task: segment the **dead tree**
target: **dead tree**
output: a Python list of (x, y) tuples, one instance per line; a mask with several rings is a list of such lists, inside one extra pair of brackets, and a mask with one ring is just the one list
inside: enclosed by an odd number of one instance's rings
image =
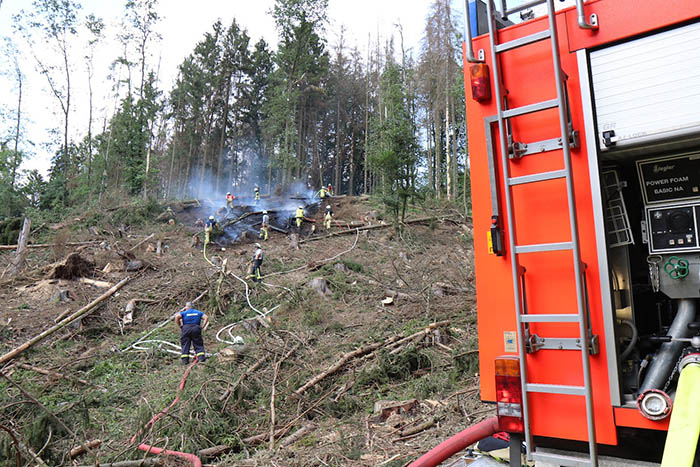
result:
[(10, 268), (10, 277), (14, 277), (22, 271), (26, 254), (27, 243), (30, 231), (31, 222), (29, 218), (25, 218), (24, 221), (23, 227), (18, 239), (18, 247)]

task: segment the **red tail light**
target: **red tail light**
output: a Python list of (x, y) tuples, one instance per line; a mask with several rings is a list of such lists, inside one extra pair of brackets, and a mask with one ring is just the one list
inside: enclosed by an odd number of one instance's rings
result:
[(523, 433), (524, 429), (523, 421), (522, 408), (523, 397), (520, 376), (520, 367), (518, 357), (510, 356), (505, 356), (495, 359), (495, 368), (497, 412), (499, 423), (499, 428), (503, 431), (513, 433)]
[(490, 77), (488, 65), (481, 63), (471, 65), (470, 69), (472, 96), (475, 101), (480, 102), (485, 102), (491, 99)]

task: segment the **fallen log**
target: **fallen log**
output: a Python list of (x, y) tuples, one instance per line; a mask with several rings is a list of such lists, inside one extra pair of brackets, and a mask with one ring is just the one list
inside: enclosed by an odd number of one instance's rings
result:
[(256, 214), (260, 214), (263, 212), (259, 211), (261, 212), (249, 212), (245, 213), (237, 218), (227, 222), (222, 225), (221, 228), (224, 229), (229, 226), (234, 224), (252, 215)]
[(83, 277), (79, 277), (79, 282), (91, 285), (102, 288), (109, 288), (113, 286), (111, 283), (103, 281), (95, 280)]
[(84, 307), (80, 309), (57, 324), (39, 334), (23, 344), (0, 357), (0, 365), (12, 360), (26, 350), (62, 328), (88, 314), (105, 300), (113, 295), (127, 283), (132, 278), (128, 276), (122, 280), (102, 295)]
[(322, 380), (338, 371), (349, 361), (360, 356), (371, 353), (385, 345), (384, 341), (367, 345), (359, 348), (342, 356), (339, 360), (324, 371), (316, 375), (295, 391), (295, 394), (300, 395), (313, 386)]
[(282, 439), (279, 444), (282, 447), (284, 447), (295, 443), (309, 433), (313, 431), (318, 427), (312, 424), (307, 424), (292, 434)]
[(313, 386), (322, 380), (338, 371), (349, 361), (358, 357), (368, 355), (383, 347), (392, 348), (396, 347), (392, 352), (400, 348), (402, 344), (423, 338), (435, 329), (449, 325), (450, 321), (446, 320), (440, 322), (432, 323), (424, 329), (409, 336), (400, 339), (396, 336), (391, 338), (386, 341), (367, 345), (346, 354), (335, 363), (323, 372), (316, 375), (295, 391), (295, 394), (300, 395)]
[[(300, 243), (302, 243), (324, 239), (340, 235), (344, 235), (361, 231), (365, 231), (390, 227), (394, 226), (393, 222), (388, 224), (380, 224), (354, 228), (333, 232), (327, 235), (316, 237), (312, 237), (301, 240)], [(448, 220), (444, 218), (432, 216), (433, 217), (427, 217), (409, 220), (407, 220), (402, 223), (407, 225), (437, 220)]]
[(406, 428), (399, 431), (399, 438), (394, 440), (394, 442), (402, 440), (402, 438), (410, 436), (414, 434), (419, 433), (435, 425), (437, 421), (437, 418), (433, 418), (425, 422), (412, 427)]
[[(97, 244), (101, 243), (103, 241), (88, 241), (84, 242), (68, 242), (61, 245), (68, 246), (81, 246)], [(51, 243), (49, 244), (29, 244), (25, 247), (31, 249), (34, 248), (50, 248), (55, 246), (55, 244)], [(12, 250), (16, 249), (19, 245), (0, 245), (0, 250)]]
[[(270, 432), (265, 432), (263, 433), (246, 438), (242, 439), (243, 444), (254, 445), (262, 443), (268, 440), (270, 436)], [(284, 434), (289, 428), (282, 428), (274, 431), (274, 437), (276, 438)]]
[(231, 447), (227, 445), (219, 445), (208, 448), (202, 449), (197, 452), (197, 456), (201, 458), (214, 458), (226, 453), (231, 450)]
[(87, 452), (87, 448), (91, 449), (96, 448), (101, 446), (102, 440), (96, 439), (89, 441), (84, 445), (78, 446), (72, 449), (69, 454), (70, 458), (73, 459), (77, 457), (86, 453)]
[(428, 326), (422, 330), (411, 335), (398, 340), (392, 343), (387, 345), (387, 347), (392, 347), (396, 348), (391, 352), (393, 353), (405, 343), (409, 343), (420, 340), (429, 334), (436, 329), (447, 326), (451, 323), (448, 319), (440, 322), (433, 323)]

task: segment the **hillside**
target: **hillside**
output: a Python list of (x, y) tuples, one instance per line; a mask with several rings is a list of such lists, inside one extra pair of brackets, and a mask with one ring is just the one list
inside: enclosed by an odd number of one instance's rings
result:
[[(127, 283), (89, 312), (6, 363), (2, 371), (10, 378), (0, 380), (0, 424), (16, 435), (25, 463), (55, 465), (70, 465), (70, 450), (97, 439), (72, 465), (105, 463), (154, 458), (152, 465), (184, 465), (170, 457), (145, 456), (131, 441), (202, 456), (204, 464), (225, 466), (404, 465), (449, 436), (495, 412), (479, 401), (476, 327), (470, 221), (451, 209), (409, 213), (408, 219), (425, 219), (403, 225), (400, 230), (384, 226), (372, 199), (340, 196), (329, 201), (335, 213), (334, 233), (358, 226), (363, 229), (328, 237), (320, 226), (322, 216), (309, 204), (304, 228), (298, 239), (290, 238), (285, 208), (271, 211), (273, 229), (264, 245), (263, 283), (242, 280), (253, 252), (259, 212), (250, 206), (218, 219), (227, 229), (215, 233), (206, 253), (192, 239), (203, 230), (194, 225), (198, 218), (206, 219), (213, 208), (205, 202), (172, 203), (173, 214), (162, 215), (165, 206), (142, 205), (71, 217), (46, 234), (47, 248), (30, 248), (25, 269), (17, 278), (0, 280), (0, 351), (3, 355), (96, 299), (128, 277)], [(141, 428), (174, 400), (186, 369), (180, 363), (179, 332), (170, 317), (191, 300), (212, 319), (203, 339), (210, 358), (191, 367), (178, 402), (146, 430)], [(0, 462), (9, 462), (15, 455), (12, 438), (3, 435)], [(3, 264), (9, 262), (11, 251), (1, 251)]]

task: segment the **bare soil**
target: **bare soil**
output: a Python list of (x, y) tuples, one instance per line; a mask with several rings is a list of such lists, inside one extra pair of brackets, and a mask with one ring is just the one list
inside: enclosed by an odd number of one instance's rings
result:
[[(494, 407), (479, 402), (478, 363), (470, 220), (449, 209), (437, 213), (445, 220), (378, 229), (304, 242), (292, 249), (289, 236), (272, 230), (264, 245), (263, 284), (243, 283), (233, 276), (244, 277), (253, 253), (254, 237), (223, 246), (191, 247), (195, 219), (206, 216), (207, 207), (176, 211), (174, 224), (150, 222), (121, 231), (106, 222), (97, 226), (98, 237), (84, 227), (59, 234), (54, 249), (31, 250), (26, 271), (15, 280), (0, 279), (0, 351), (6, 352), (49, 327), (67, 310), (76, 311), (108, 290), (82, 281), (80, 277), (115, 284), (129, 273), (132, 281), (81, 321), (58, 332), (6, 365), (3, 371), (67, 425), (79, 440), (7, 382), (0, 379), (0, 424), (9, 427), (28, 446), (50, 465), (68, 465), (65, 453), (82, 441), (100, 438), (99, 462), (139, 459), (145, 455), (128, 442), (135, 432), (173, 400), (184, 370), (179, 361), (178, 330), (172, 323), (156, 328), (186, 303), (206, 291), (196, 306), (212, 318), (204, 335), (206, 351), (215, 355), (193, 368), (178, 404), (141, 438), (148, 444), (191, 453), (218, 445), (228, 445), (228, 451), (203, 463), (223, 466), (404, 465), (463, 428), (494, 414)], [(352, 222), (382, 223), (376, 206), (355, 196), (331, 199), (336, 221), (331, 232), (343, 230)], [(430, 324), (447, 320), (447, 324), (400, 347), (385, 347), (349, 361), (299, 395), (296, 390), (354, 349), (391, 342), (418, 332)], [(62, 243), (100, 239), (101, 243), (78, 248), (77, 253), (92, 269), (80, 268), (72, 279), (49, 278), (47, 266), (77, 252)], [(374, 402), (414, 400), (409, 409), (382, 416), (374, 413)], [(137, 272), (124, 272), (125, 253), (131, 253), (146, 266)], [(246, 438), (271, 432), (286, 427), (274, 441), (246, 442)], [(235, 346), (215, 339), (222, 326), (241, 322), (218, 336), (226, 342), (239, 335), (245, 344)], [(11, 439), (3, 434), (0, 461), (14, 454)], [(329, 293), (321, 294), (307, 285), (314, 277), (325, 280)], [(122, 324), (128, 302), (139, 300), (131, 324)], [(143, 350), (124, 349), (155, 328)], [(69, 377), (49, 376), (18, 366), (19, 362)], [(307, 424), (310, 432), (287, 444), (285, 438)], [(321, 214), (316, 212), (317, 237), (323, 235)], [(309, 221), (299, 238), (312, 239)], [(154, 253), (159, 239), (165, 247), (162, 256)], [(262, 321), (256, 311), (274, 310)], [(425, 429), (412, 434), (411, 428), (428, 423)], [(95, 464), (87, 454), (79, 462)], [(411, 218), (425, 217), (424, 212), (413, 212)], [(133, 248), (150, 234), (153, 238)], [(74, 379), (87, 380), (88, 387)]]

